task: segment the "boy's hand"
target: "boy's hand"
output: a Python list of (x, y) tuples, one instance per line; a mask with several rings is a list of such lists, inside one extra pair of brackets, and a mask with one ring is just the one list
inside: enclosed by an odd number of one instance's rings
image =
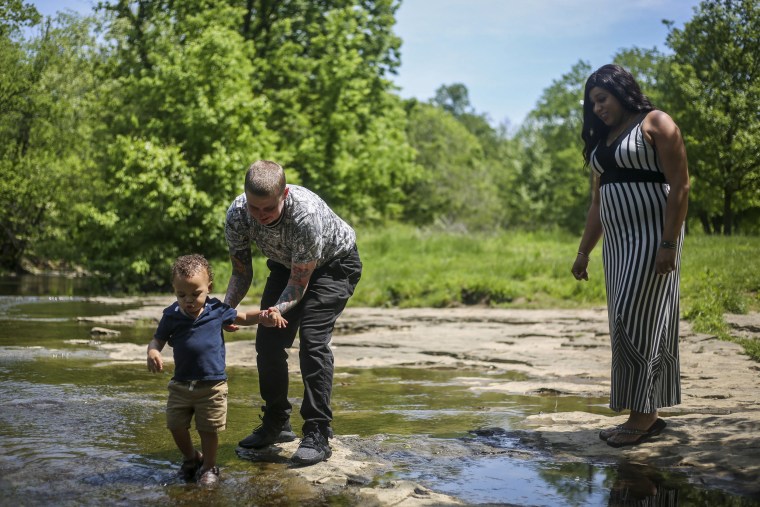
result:
[(159, 373), (163, 371), (163, 363), (161, 355), (157, 350), (150, 350), (148, 353), (147, 362), (147, 366), (149, 371), (153, 373)]
[(286, 319), (280, 314), (279, 310), (275, 307), (270, 307), (269, 309), (261, 311), (260, 316), (260, 324), (269, 327), (273, 327), (282, 328), (286, 327), (288, 323)]
[(228, 332), (234, 332), (238, 330), (239, 330), (239, 326), (238, 326), (234, 324), (231, 324), (223, 326), (223, 330), (227, 331)]

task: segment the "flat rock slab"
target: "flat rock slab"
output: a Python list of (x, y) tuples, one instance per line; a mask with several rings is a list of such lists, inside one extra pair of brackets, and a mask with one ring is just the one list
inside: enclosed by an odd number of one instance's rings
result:
[[(407, 367), (412, 368), (449, 367), (510, 370), (524, 373), (524, 380), (512, 381), (479, 378), (465, 375), (453, 380), (474, 389), (526, 395), (546, 393), (596, 397), (608, 396), (610, 383), (610, 349), (606, 309), (545, 310), (472, 308), (427, 309), (348, 308), (338, 322), (332, 343), (337, 368)], [(613, 449), (598, 438), (599, 430), (622, 423), (626, 416), (608, 417), (582, 412), (545, 413), (527, 417), (523, 424), (526, 444), (537, 445), (558, 459), (614, 462), (621, 459), (657, 467), (681, 470), (698, 482), (744, 493), (760, 494), (760, 364), (747, 357), (739, 345), (692, 331), (690, 325), (682, 320), (680, 336), (682, 404), (661, 412), (669, 427), (658, 437), (638, 446)], [(456, 504), (456, 500), (435, 495), (421, 486), (400, 482), (394, 487), (374, 488), (357, 485), (357, 477), (366, 477), (388, 465), (367, 462), (365, 455), (350, 452), (359, 444), (339, 436), (335, 441), (335, 454), (326, 464), (292, 470), (318, 487), (355, 487), (372, 503), (406, 505)], [(174, 300), (170, 298), (153, 298), (142, 308), (96, 321), (102, 325), (113, 322), (157, 321), (162, 309)], [(228, 342), (227, 359), (229, 366), (255, 367), (254, 330), (246, 329), (252, 339)], [(144, 362), (145, 347), (126, 344), (104, 343), (97, 345), (108, 352), (112, 360)], [(726, 317), (736, 336), (755, 338), (760, 325), (760, 313)], [(289, 363), (295, 373), (299, 367), (296, 360)]]

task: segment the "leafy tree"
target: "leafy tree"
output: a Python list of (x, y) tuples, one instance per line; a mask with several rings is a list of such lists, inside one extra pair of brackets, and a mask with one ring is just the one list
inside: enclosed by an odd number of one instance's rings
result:
[(392, 84), (387, 77), (398, 67), (400, 39), (391, 32), (398, 3), (391, 0), (329, 0), (322, 2), (295, 0), (278, 2), (250, 0), (247, 4), (242, 33), (255, 44), (254, 64), (261, 79), (254, 89), (269, 98), (272, 109), (267, 121), (268, 128), (280, 134), (276, 153), (294, 178), (323, 196), (337, 210), (351, 220), (392, 218), (399, 215), (400, 189), (417, 178), (412, 151), (406, 140), (404, 130), (405, 115), (398, 98), (391, 94)]
[[(392, 34), (396, 2), (385, 0), (309, 2), (305, 1), (118, 0), (99, 4), (106, 19), (106, 57), (101, 68), (101, 126), (97, 130), (98, 175), (93, 198), (77, 208), (77, 237), (84, 246), (83, 257), (100, 271), (120, 273), (120, 281), (151, 287), (164, 278), (165, 268), (178, 253), (197, 250), (211, 256), (224, 254), (223, 217), (230, 200), (241, 191), (244, 169), (256, 158), (278, 159), (287, 169), (290, 182), (304, 184), (315, 190), (348, 219), (379, 220), (401, 216), (404, 188), (420, 176), (405, 134), (406, 115), (386, 76), (397, 67), (399, 39)], [(187, 207), (180, 213), (175, 202), (185, 199)]]
[[(89, 159), (90, 122), (88, 116), (89, 95), (94, 86), (91, 69), (93, 41), (90, 34), (90, 20), (62, 14), (55, 20), (41, 18), (34, 8), (19, 2), (4, 3), (0, 27), (0, 156), (0, 267), (16, 271), (23, 270), (26, 261), (50, 256), (56, 259), (64, 258), (73, 247), (68, 238), (70, 201), (87, 182), (82, 176)], [(26, 25), (37, 31), (26, 39), (18, 28)]]
[(520, 172), (518, 192), (522, 197), (526, 213), (522, 217), (526, 223), (555, 225), (575, 232), (582, 228), (589, 203), (590, 176), (582, 167), (580, 130), (582, 125), (582, 102), (585, 82), (592, 69), (587, 62), (579, 61), (572, 69), (544, 91), (535, 109), (530, 112), (526, 121), (518, 135), (526, 150)]
[(242, 178), (246, 167), (254, 160), (270, 155), (277, 137), (265, 127), (269, 104), (266, 97), (254, 95), (251, 84), (256, 77), (251, 60), (252, 46), (244, 41), (238, 26), (243, 11), (217, 3), (204, 6), (195, 1), (153, 2), (121, 2), (103, 7), (111, 17), (108, 33), (111, 50), (101, 69), (102, 126), (97, 139), (100, 189), (98, 197), (78, 207), (78, 237), (90, 266), (102, 272), (117, 273), (116, 282), (148, 288), (166, 283), (166, 269), (176, 255), (196, 251), (212, 257), (224, 254), (223, 221), (228, 203), (242, 191)]
[(500, 205), (494, 181), (484, 158), (483, 148), (477, 138), (473, 135), (447, 111), (435, 106), (411, 101), (409, 105), (408, 137), (417, 154), (416, 161), (424, 170), (424, 178), (408, 188), (409, 200), (406, 205), (406, 219), (418, 224), (437, 224), (444, 227), (471, 230), (495, 229), (500, 223)]
[(107, 150), (107, 159), (115, 162), (109, 174), (107, 201), (100, 203), (79, 203), (73, 211), (83, 219), (79, 225), (80, 236), (88, 239), (87, 251), (92, 258), (88, 265), (104, 273), (115, 273), (118, 266), (127, 276), (113, 278), (126, 286), (155, 287), (167, 284), (167, 274), (172, 258), (183, 252), (207, 252), (209, 236), (216, 237), (215, 232), (222, 227), (219, 215), (198, 212), (214, 208), (209, 194), (198, 188), (194, 179), (195, 171), (187, 163), (179, 147), (166, 145), (159, 140), (138, 138), (130, 136), (118, 136)]
[[(706, 0), (701, 3), (694, 17), (680, 29), (671, 28), (667, 42), (674, 52), (668, 86), (672, 102), (679, 106), (678, 118), (688, 149), (693, 188), (699, 204), (696, 210), (705, 229), (730, 235), (735, 230), (735, 214), (760, 208), (760, 114), (760, 4), (755, 0)], [(719, 208), (710, 197), (716, 195), (722, 196)]]
[(621, 50), (613, 56), (613, 61), (627, 69), (633, 75), (643, 92), (658, 109), (669, 111), (670, 108), (663, 90), (665, 77), (668, 71), (668, 59), (659, 51), (655, 48), (651, 49), (644, 49), (635, 47)]
[[(451, 85), (441, 85), (429, 103), (453, 116), (478, 142), (481, 152), (479, 164), (482, 174), (480, 178), (486, 185), (478, 191), (484, 194), (484, 204), (488, 208), (482, 220), (463, 217), (464, 223), (476, 224), (479, 229), (501, 226), (511, 226), (517, 223), (516, 217), (521, 215), (523, 211), (517, 211), (515, 188), (516, 188), (516, 175), (520, 152), (517, 148), (518, 142), (508, 136), (507, 125), (501, 125), (494, 129), (487, 114), (478, 113), (470, 103), (468, 90), (464, 84), (456, 83)], [(495, 212), (490, 206), (496, 206), (495, 202), (499, 203), (499, 212)]]
[(443, 85), (436, 90), (435, 96), (431, 102), (457, 117), (474, 113), (469, 98), (469, 92), (465, 85), (460, 83), (456, 83), (451, 85)]
[(502, 126), (495, 128), (490, 125), (488, 114), (479, 114), (471, 104), (469, 98), (469, 92), (465, 85), (460, 83), (449, 85), (443, 85), (438, 88), (430, 103), (450, 113), (472, 134), (477, 137), (484, 151), (485, 159), (497, 159), (503, 155), (502, 151), (503, 145), (507, 140), (506, 127)]
[(41, 15), (32, 4), (27, 4), (20, 0), (4, 0), (0, 5), (0, 36), (4, 41), (9, 41), (11, 37), (18, 38), (20, 34), (19, 29), (23, 27), (28, 27), (33, 26), (39, 23), (41, 19)]

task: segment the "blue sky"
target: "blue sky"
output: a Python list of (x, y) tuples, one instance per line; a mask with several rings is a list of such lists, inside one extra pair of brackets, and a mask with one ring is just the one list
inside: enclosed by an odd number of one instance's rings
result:
[(403, 40), (401, 69), (395, 82), (401, 87), (401, 96), (428, 100), (442, 84), (463, 83), (468, 88), (471, 105), (480, 113), (487, 113), (495, 124), (508, 119), (512, 126), (519, 124), (534, 106), (544, 90), (581, 60), (589, 62), (594, 69), (606, 64), (619, 49), (656, 47), (663, 52), (668, 52), (665, 42), (668, 31), (660, 20), (669, 19), (679, 28), (694, 15), (694, 8), (701, 2), (694, 0), (404, 0), (397, 14), (397, 33)]
[[(581, 60), (588, 61), (594, 69), (608, 62), (618, 50), (632, 47), (647, 48), (657, 47), (660, 51), (668, 52), (665, 42), (667, 29), (660, 20), (672, 20), (678, 29), (693, 16), (699, 0), (499, 0), (403, 0), (397, 14), (396, 32), (403, 40), (401, 51), (402, 64), (394, 80), (402, 97), (427, 100), (433, 97), (437, 88), (444, 84), (463, 83), (468, 89), (471, 103), (477, 112), (488, 114), (494, 124), (507, 121), (513, 126), (518, 125), (535, 105), (544, 90)], [(67, 9), (87, 13), (97, 0), (31, 0), (45, 16)]]

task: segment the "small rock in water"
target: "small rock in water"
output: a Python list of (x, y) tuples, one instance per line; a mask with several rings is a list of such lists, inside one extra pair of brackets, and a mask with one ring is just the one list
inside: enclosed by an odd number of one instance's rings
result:
[(106, 328), (98, 327), (93, 327), (91, 330), (91, 336), (118, 336), (122, 333), (119, 331)]

